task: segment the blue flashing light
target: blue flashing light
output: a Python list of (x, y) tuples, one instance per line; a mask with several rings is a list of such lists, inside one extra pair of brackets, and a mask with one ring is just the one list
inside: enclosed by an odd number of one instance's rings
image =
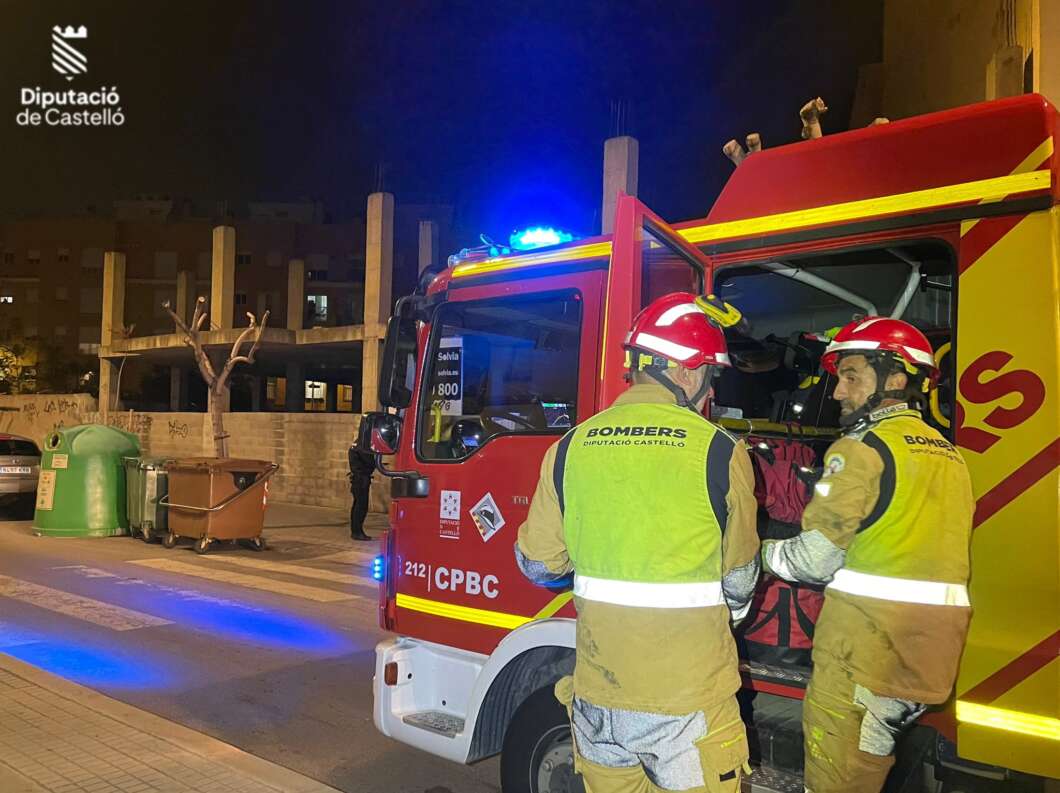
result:
[(383, 554), (375, 557), (372, 563), (372, 570), (371, 574), (373, 579), (381, 583), (385, 578), (386, 570), (385, 557)]
[(575, 237), (570, 233), (550, 227), (542, 227), (538, 226), (515, 232), (510, 235), (510, 246), (517, 250), (528, 250), (555, 245), (572, 241)]

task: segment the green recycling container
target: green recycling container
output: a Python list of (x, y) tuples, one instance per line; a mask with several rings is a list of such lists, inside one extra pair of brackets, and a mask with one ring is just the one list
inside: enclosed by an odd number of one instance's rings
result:
[(92, 424), (59, 429), (44, 437), (33, 529), (37, 534), (51, 536), (84, 537), (124, 535), (128, 528), (126, 494), (126, 479), (123, 469), (123, 458), (140, 454), (136, 435), (110, 427)]
[(168, 476), (165, 466), (173, 461), (169, 458), (163, 457), (124, 457), (123, 461), (126, 477), (127, 507), (129, 530), (130, 535), (139, 537), (146, 542), (153, 542), (168, 533), (168, 511), (165, 505), (158, 502), (168, 494)]

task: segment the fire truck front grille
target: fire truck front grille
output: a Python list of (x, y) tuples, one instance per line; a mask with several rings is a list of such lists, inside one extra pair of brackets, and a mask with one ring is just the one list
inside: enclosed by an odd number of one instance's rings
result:
[(463, 731), (465, 720), (457, 716), (439, 711), (423, 711), (403, 716), (402, 721), (406, 724), (440, 734), (452, 738)]

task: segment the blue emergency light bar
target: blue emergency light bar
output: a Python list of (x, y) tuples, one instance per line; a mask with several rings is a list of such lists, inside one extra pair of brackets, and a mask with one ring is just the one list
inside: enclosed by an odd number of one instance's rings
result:
[(542, 227), (538, 226), (511, 233), (509, 240), (511, 247), (517, 250), (528, 250), (555, 245), (571, 241), (575, 238), (571, 233), (550, 227)]
[(371, 576), (375, 580), (381, 582), (385, 579), (386, 568), (384, 555), (378, 555), (373, 559)]

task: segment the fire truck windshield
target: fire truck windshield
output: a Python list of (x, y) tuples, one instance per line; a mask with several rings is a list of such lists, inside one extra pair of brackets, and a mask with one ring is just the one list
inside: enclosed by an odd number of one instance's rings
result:
[(499, 434), (562, 433), (576, 422), (576, 412), (581, 304), (572, 291), (449, 303), (441, 307), (433, 326), (428, 355), (430, 360), (419, 405), (418, 455), (422, 460), (462, 459)]

